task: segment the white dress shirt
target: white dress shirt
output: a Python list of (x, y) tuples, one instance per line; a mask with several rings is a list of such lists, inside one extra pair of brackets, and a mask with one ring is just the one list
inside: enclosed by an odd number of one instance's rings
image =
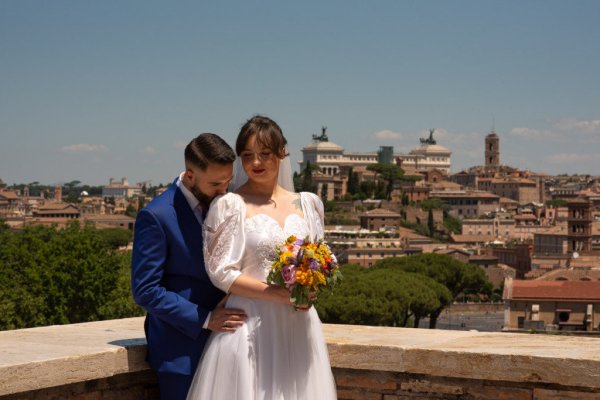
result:
[[(182, 172), (176, 182), (177, 187), (181, 190), (190, 207), (194, 213), (200, 225), (202, 226), (204, 221), (204, 217), (202, 208), (199, 201), (183, 183), (182, 181), (185, 172)], [(203, 329), (208, 329), (208, 325), (211, 316), (211, 312), (209, 312), (203, 324)]]

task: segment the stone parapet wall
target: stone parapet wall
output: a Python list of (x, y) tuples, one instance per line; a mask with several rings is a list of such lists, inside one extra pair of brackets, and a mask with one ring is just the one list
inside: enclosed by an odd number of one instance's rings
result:
[(149, 369), (148, 370), (121, 374), (106, 378), (89, 380), (29, 391), (0, 396), (1, 400), (150, 400), (159, 399), (159, 391), (155, 373)]
[[(517, 399), (543, 400), (576, 399), (581, 400), (600, 399), (600, 339), (560, 336), (452, 331), (341, 325), (323, 325), (340, 399), (375, 399), (382, 400), (427, 399)], [(0, 400), (74, 399), (78, 400), (135, 399), (157, 399), (156, 378), (144, 360), (145, 348), (142, 317), (128, 319), (0, 332)]]

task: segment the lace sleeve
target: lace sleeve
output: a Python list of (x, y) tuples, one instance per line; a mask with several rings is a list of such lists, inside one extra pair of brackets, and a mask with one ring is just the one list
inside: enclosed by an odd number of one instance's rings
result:
[(231, 284), (241, 275), (240, 268), (240, 263), (243, 255), (245, 244), (244, 230), (243, 226), (245, 213), (243, 200), (232, 192), (214, 200), (204, 222), (203, 231), (204, 242), (203, 247), (206, 270), (213, 285), (228, 293)]

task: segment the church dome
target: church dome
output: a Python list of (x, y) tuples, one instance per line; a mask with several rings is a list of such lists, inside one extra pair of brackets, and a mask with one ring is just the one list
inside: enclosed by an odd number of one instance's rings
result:
[(344, 148), (332, 142), (326, 141), (318, 141), (320, 142), (315, 142), (303, 148), (302, 151), (307, 151), (328, 152), (343, 152)]
[(416, 154), (451, 154), (450, 150), (442, 146), (435, 144), (424, 144), (418, 148), (411, 151), (411, 153)]

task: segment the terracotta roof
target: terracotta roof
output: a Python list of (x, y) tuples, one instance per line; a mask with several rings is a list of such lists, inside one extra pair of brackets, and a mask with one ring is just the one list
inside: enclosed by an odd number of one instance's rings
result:
[(490, 181), (495, 184), (504, 183), (510, 184), (514, 183), (527, 184), (535, 185), (535, 181), (526, 178), (514, 177), (510, 177), (506, 178), (494, 178)]
[(398, 227), (398, 233), (399, 233), (401, 237), (410, 239), (415, 240), (432, 240), (429, 237), (421, 235), (410, 229), (402, 227)]
[(519, 214), (512, 217), (516, 220), (537, 220), (537, 218), (535, 215), (529, 214)]
[(38, 208), (37, 213), (43, 214), (44, 213), (55, 212), (59, 211), (71, 213), (79, 213), (79, 209), (72, 204), (68, 203), (60, 203), (48, 202)]
[(490, 261), (498, 261), (498, 257), (497, 256), (483, 255), (472, 255), (469, 257), (469, 261), (485, 260)]
[(447, 193), (443, 191), (436, 192), (432, 192), (431, 195), (432, 197), (449, 198), (482, 198), (499, 199), (499, 196), (495, 195), (491, 193), (482, 191), (480, 192), (452, 192), (450, 191)]
[(390, 210), (381, 208), (377, 208), (366, 212), (360, 215), (362, 217), (393, 217), (399, 218), (401, 215)]
[(16, 193), (17, 192), (0, 190), (0, 198), (4, 198), (10, 200), (15, 200), (19, 198)]
[(446, 254), (448, 255), (456, 253), (462, 254), (467, 256), (471, 256), (471, 255), (468, 251), (460, 249), (452, 248), (447, 248), (445, 249), (435, 249), (434, 248), (433, 253), (440, 254)]
[(583, 281), (587, 280), (600, 281), (600, 269), (590, 269), (592, 270), (577, 268), (572, 269), (558, 269), (550, 271), (536, 278), (537, 280), (554, 281)]
[(453, 242), (458, 243), (478, 243), (492, 241), (496, 238), (495, 237), (491, 235), (473, 235), (475, 234), (467, 235), (458, 234), (456, 235), (452, 235), (452, 238)]
[(505, 294), (507, 299), (518, 300), (560, 300), (583, 301), (600, 301), (600, 281), (556, 281), (534, 280), (513, 280), (507, 286)]
[(537, 232), (536, 234), (547, 235), (551, 235), (566, 236), (568, 231), (567, 228), (566, 224), (564, 225), (560, 225), (554, 226), (545, 230)]
[(429, 185), (435, 189), (439, 189), (446, 190), (444, 189), (456, 190), (460, 190), (462, 187), (462, 185), (449, 181), (447, 181), (443, 180), (443, 181), (432, 183)]

